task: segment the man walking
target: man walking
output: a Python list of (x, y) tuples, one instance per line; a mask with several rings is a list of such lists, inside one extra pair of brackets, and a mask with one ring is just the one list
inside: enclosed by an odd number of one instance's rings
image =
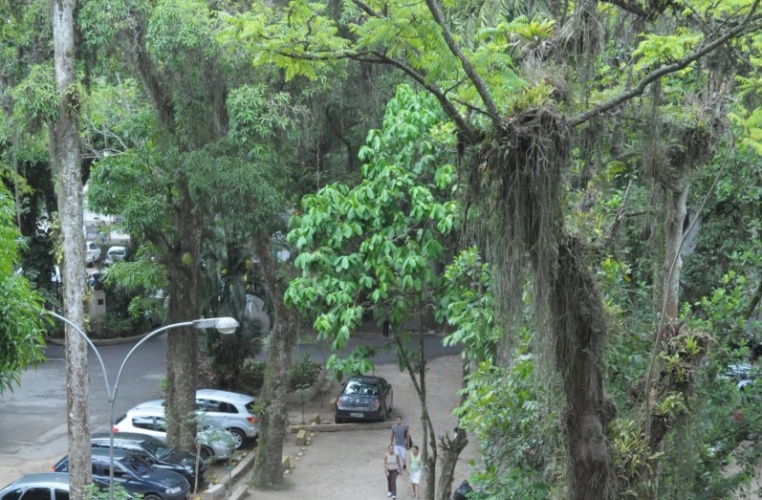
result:
[(396, 422), (392, 427), (391, 432), (390, 445), (394, 445), (394, 452), (400, 459), (403, 465), (403, 470), (406, 469), (406, 453), (409, 439), (408, 426), (402, 424), (402, 418), (399, 416), (396, 417)]

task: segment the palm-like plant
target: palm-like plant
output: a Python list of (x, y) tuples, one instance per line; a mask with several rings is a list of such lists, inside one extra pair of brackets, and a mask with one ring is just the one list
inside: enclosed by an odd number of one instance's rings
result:
[(201, 285), (202, 295), (201, 299), (202, 309), (210, 316), (229, 316), (238, 320), (240, 326), (233, 335), (222, 335), (212, 331), (207, 332), (206, 339), (210, 368), (216, 375), (219, 385), (223, 388), (232, 390), (239, 389), (240, 376), (247, 359), (257, 354), (261, 349), (260, 340), (263, 334), (263, 326), (260, 320), (253, 318), (247, 314), (247, 302), (255, 291), (259, 289), (256, 277), (252, 271), (253, 255), (247, 252), (240, 246), (224, 242), (224, 238), (214, 238), (206, 248), (201, 264), (203, 268)]

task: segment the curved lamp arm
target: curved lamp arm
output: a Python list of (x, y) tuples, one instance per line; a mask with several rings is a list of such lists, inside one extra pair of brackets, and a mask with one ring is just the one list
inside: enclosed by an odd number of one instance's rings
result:
[(62, 321), (71, 327), (82, 337), (83, 337), (95, 354), (99, 362), (104, 377), (104, 381), (109, 401), (111, 401), (112, 397), (108, 381), (108, 377), (104, 362), (98, 350), (89, 337), (75, 324), (66, 318), (52, 311), (45, 309), (43, 312), (53, 317)]
[(232, 334), (239, 325), (235, 319), (228, 317), (221, 317), (217, 318), (200, 319), (187, 322), (173, 324), (161, 327), (149, 333), (134, 346), (123, 359), (115, 380), (113, 398), (115, 401), (117, 394), (119, 381), (126, 363), (133, 353), (144, 343), (153, 337), (169, 329), (191, 326), (197, 329), (203, 329), (213, 327), (217, 329), (221, 334)]
[(137, 348), (151, 338), (169, 329), (191, 326), (197, 329), (215, 328), (222, 334), (232, 334), (240, 324), (233, 318), (228, 317), (208, 318), (199, 319), (192, 321), (172, 324), (164, 326), (151, 332), (141, 339), (128, 353), (123, 360), (114, 383), (113, 394), (109, 386), (105, 365), (99, 351), (88, 336), (76, 325), (66, 318), (50, 310), (44, 310), (44, 312), (62, 321), (73, 328), (78, 334), (84, 338), (96, 355), (102, 369), (109, 406), (110, 445), (109, 450), (109, 499), (113, 500), (113, 452), (114, 418), (114, 406), (117, 395), (119, 381), (126, 363)]

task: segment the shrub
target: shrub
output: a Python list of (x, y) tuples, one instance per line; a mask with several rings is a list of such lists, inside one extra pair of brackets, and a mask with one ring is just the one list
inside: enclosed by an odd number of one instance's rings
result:
[(225, 372), (217, 371), (211, 363), (207, 362), (203, 362), (199, 369), (198, 382), (198, 388), (211, 388), (227, 390), (253, 395), (258, 394), (261, 390), (264, 383), (265, 362), (247, 361), (243, 365), (237, 377), (231, 372)]
[(293, 364), (289, 373), (289, 389), (292, 390), (312, 385), (321, 370), (321, 365), (312, 361), (308, 353), (305, 353), (300, 361), (296, 362)]

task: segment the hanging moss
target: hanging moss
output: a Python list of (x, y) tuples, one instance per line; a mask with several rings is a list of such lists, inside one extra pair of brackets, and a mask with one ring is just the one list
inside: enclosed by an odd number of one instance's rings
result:
[(512, 331), (522, 324), (524, 283), (530, 278), (533, 285), (534, 318), (540, 349), (548, 358), (553, 357), (560, 373), (565, 395), (564, 423), (570, 459), (566, 480), (570, 498), (603, 498), (609, 495), (609, 461), (605, 430), (615, 411), (612, 403), (604, 396), (601, 358), (606, 332), (602, 300), (596, 289), (586, 245), (564, 232), (561, 183), (570, 161), (570, 130), (563, 118), (548, 108), (535, 108), (524, 111), (507, 121), (472, 152), (469, 174), (469, 197), (466, 206), (472, 206), (481, 215), (479, 229), (487, 235), (489, 257), (498, 269), (495, 289), (509, 340)]

